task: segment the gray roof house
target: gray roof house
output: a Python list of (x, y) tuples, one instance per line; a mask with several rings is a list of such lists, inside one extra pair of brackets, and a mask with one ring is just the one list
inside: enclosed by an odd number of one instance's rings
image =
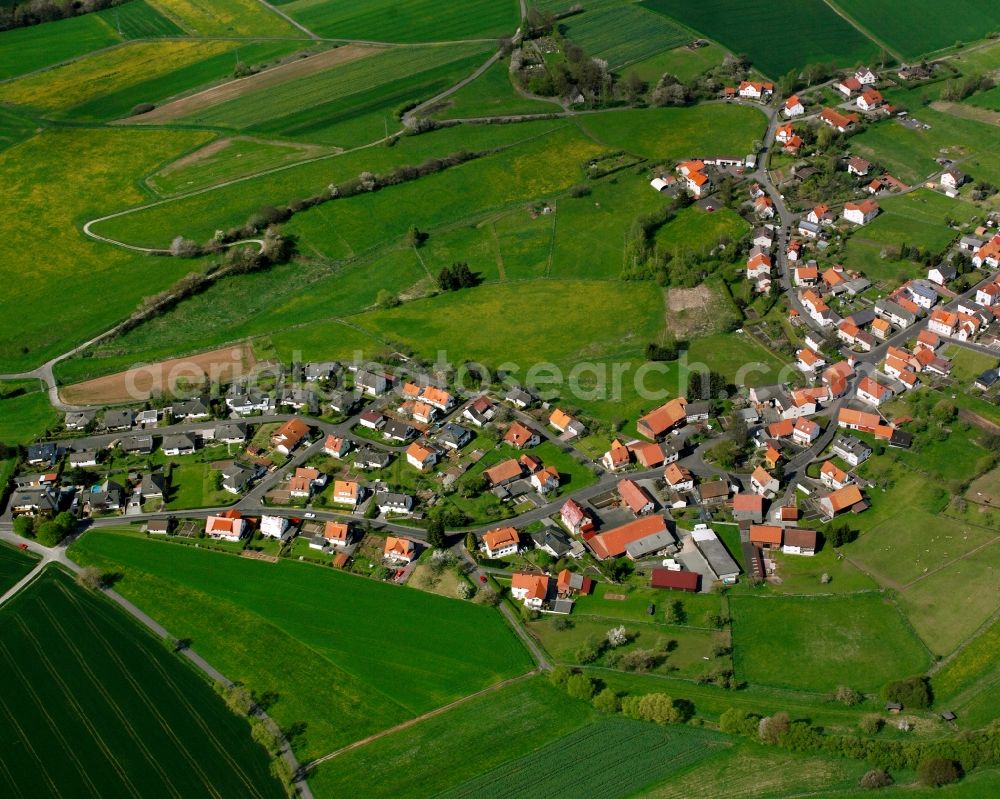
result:
[(196, 439), (192, 435), (184, 433), (164, 436), (161, 445), (164, 455), (180, 455), (193, 454), (196, 450)]
[(380, 469), (388, 466), (392, 459), (392, 454), (367, 445), (364, 445), (357, 450), (355, 455), (354, 462), (359, 468), (372, 469)]
[(446, 423), (436, 438), (444, 447), (455, 450), (460, 449), (471, 441), (472, 435), (470, 431), (454, 423)]
[(48, 463), (54, 463), (59, 458), (60, 450), (58, 444), (51, 442), (32, 444), (27, 447), (27, 460), (29, 464)]
[(214, 429), (214, 440), (224, 443), (241, 443), (246, 441), (247, 435), (247, 425), (243, 422), (226, 422), (218, 424)]
[(201, 419), (208, 418), (211, 414), (211, 407), (209, 397), (203, 397), (174, 403), (171, 408), (171, 415), (176, 419)]
[(388, 420), (382, 428), (383, 437), (390, 440), (404, 442), (410, 439), (416, 432), (414, 428), (407, 423), (394, 420)]
[(856, 437), (848, 435), (838, 435), (834, 441), (831, 448), (832, 452), (838, 455), (851, 465), (856, 466), (867, 460), (872, 455), (872, 449), (864, 442), (860, 439)]
[(82, 411), (71, 411), (66, 413), (64, 423), (67, 430), (77, 430), (84, 429), (96, 419), (96, 411), (88, 410)]
[(404, 494), (385, 491), (380, 491), (375, 493), (375, 502), (378, 508), (381, 513), (388, 513), (407, 514), (411, 512), (413, 507), (413, 500), (411, 496)]
[(144, 499), (163, 497), (166, 489), (166, 480), (162, 472), (156, 472), (144, 473), (139, 488), (139, 492)]
[(153, 452), (154, 448), (154, 441), (152, 435), (132, 435), (122, 437), (119, 443), (120, 448), (124, 454), (149, 454)]
[(121, 410), (117, 409), (112, 409), (105, 412), (104, 417), (104, 427), (108, 430), (114, 431), (132, 429), (136, 415), (135, 411), (128, 409)]

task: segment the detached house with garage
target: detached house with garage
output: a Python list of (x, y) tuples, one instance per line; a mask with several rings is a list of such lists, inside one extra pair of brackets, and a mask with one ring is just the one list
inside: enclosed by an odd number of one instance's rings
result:
[(873, 200), (864, 200), (859, 203), (849, 202), (845, 203), (843, 211), (843, 218), (849, 222), (858, 225), (865, 225), (872, 221), (879, 213), (879, 204)]
[(541, 610), (547, 598), (549, 586), (549, 576), (542, 574), (529, 574), (518, 572), (512, 575), (511, 590), (511, 596), (515, 599), (521, 601), (527, 607), (534, 610)]
[(414, 442), (409, 445), (406, 451), (407, 462), (413, 467), (422, 472), (433, 468), (437, 461), (437, 453), (434, 449), (419, 442)]
[(515, 528), (510, 527), (492, 529), (483, 535), (483, 547), (488, 557), (497, 558), (517, 553), (520, 543), (519, 537)]

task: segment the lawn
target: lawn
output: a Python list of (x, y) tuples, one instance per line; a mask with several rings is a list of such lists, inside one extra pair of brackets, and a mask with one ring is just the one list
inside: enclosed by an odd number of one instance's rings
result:
[[(128, 131), (113, 129), (63, 129), (47, 131), (0, 153), (0, 178), (9, 207), (6, 254), (0, 272), (6, 286), (0, 297), (0, 370), (13, 371), (37, 364), (106, 329), (133, 311), (141, 298), (163, 289), (199, 263), (155, 260), (85, 239), (77, 228), (83, 220), (141, 200), (134, 176), (206, 140), (211, 134), (160, 130)], [(52, 152), (73, 152), (73, 159), (53, 159)], [(86, 301), (99, 285), (100, 303)], [(128, 149), (129, 159), (121, 158), (122, 149)], [(32, 280), (20, 279), (30, 273)]]
[(694, 204), (678, 212), (674, 219), (656, 231), (655, 239), (661, 251), (666, 251), (677, 257), (690, 253), (705, 256), (723, 241), (737, 243), (749, 234), (751, 227), (743, 218), (726, 207), (710, 213)]
[(317, 756), (531, 668), (531, 661), (519, 642), (494, 609), (414, 591), (288, 559), (274, 565), (147, 539), (130, 533), (91, 531), (73, 545), (73, 559), (121, 571), (125, 575), (116, 588), (164, 624), (175, 636), (191, 638), (197, 650), (232, 679), (242, 681), (260, 695), (271, 691), (278, 695), (269, 711), (284, 726), (304, 721), (305, 733), (293, 743), (302, 757)]
[[(807, 557), (792, 555), (777, 555), (777, 575), (780, 579), (780, 583), (770, 585), (770, 590), (775, 593), (793, 595), (824, 593), (848, 593), (875, 589), (879, 587), (875, 581), (847, 559), (841, 558), (832, 547), (824, 547), (815, 556)], [(827, 575), (831, 580), (827, 583), (821, 582), (822, 575)]]
[[(209, 462), (189, 460), (179, 456), (173, 463), (170, 474), (170, 498), (165, 507), (169, 509), (199, 508), (229, 505), (235, 500), (235, 496), (221, 488), (216, 487), (220, 472), (212, 468)], [(224, 450), (219, 457), (226, 458)]]
[[(580, 796), (580, 786), (586, 785), (586, 795), (594, 799), (619, 799), (664, 780), (667, 776), (684, 771), (730, 745), (729, 740), (718, 734), (676, 726), (665, 728), (649, 723), (619, 718), (600, 719), (588, 726), (553, 741), (529, 754), (503, 764), (451, 790), (437, 795), (442, 799), (464, 799), (501, 795), (510, 799), (531, 799), (541, 794), (554, 799), (575, 799)], [(562, 762), (566, 766), (553, 769), (552, 762)]]
[[(695, 679), (711, 673), (721, 664), (729, 665), (728, 657), (717, 660), (713, 652), (716, 645), (724, 645), (728, 640), (728, 634), (710, 630), (648, 622), (632, 621), (624, 625), (632, 638), (631, 642), (613, 651), (620, 653), (652, 649), (662, 653), (670, 645), (669, 651), (664, 654), (661, 661), (651, 673), (666, 674), (681, 678)], [(574, 665), (579, 663), (576, 653), (588, 638), (594, 637), (603, 639), (609, 629), (617, 626), (617, 622), (573, 613), (572, 628), (561, 630), (554, 626), (555, 619), (544, 619), (528, 623), (528, 628), (540, 641), (556, 662)], [(592, 664), (596, 667), (610, 667), (605, 654)]]
[(233, 715), (200, 675), (171, 655), (166, 647), (105, 599), (76, 588), (69, 577), (52, 567), (39, 579), (0, 610), (0, 657), (5, 683), (0, 724), (6, 743), (0, 756), (0, 780), (5, 796), (202, 796), (281, 797), (285, 793), (269, 773), (266, 752), (251, 740), (249, 724)]
[(559, 472), (560, 478), (560, 484), (557, 495), (561, 496), (576, 492), (596, 482), (597, 476), (587, 465), (582, 463), (572, 454), (563, 450), (560, 446), (549, 441), (545, 441), (530, 451), (532, 455), (542, 460), (544, 466), (555, 466)]
[[(0, 594), (6, 591), (33, 570), (39, 561), (39, 557), (33, 553), (22, 551), (4, 542), (0, 547)], [(0, 477), (4, 470), (0, 467)]]
[(861, 594), (850, 596), (776, 598), (734, 595), (730, 601), (733, 624), (734, 664), (737, 678), (755, 685), (765, 685), (828, 693), (844, 683), (865, 693), (877, 691), (889, 680), (923, 672), (929, 662), (929, 656), (892, 601), (879, 594)]
[(921, 182), (940, 170), (934, 159), (943, 156), (962, 159), (962, 169), (976, 180), (1000, 183), (1000, 140), (996, 135), (995, 126), (978, 121), (966, 119), (922, 105), (921, 99), (924, 92), (919, 89), (909, 91), (889, 92), (890, 101), (908, 107), (915, 118), (930, 126), (929, 130), (915, 130), (904, 126), (895, 120), (886, 120), (870, 127), (851, 139), (852, 148), (860, 155), (883, 164), (892, 174), (911, 185)]
[(30, 443), (56, 425), (61, 419), (50, 404), (47, 392), (40, 381), (28, 380), (24, 381), (0, 383), (0, 441), (9, 445)]
[(778, 0), (748, 8), (737, 0), (707, 0), (694, 4), (686, 0), (645, 0), (642, 4), (649, 9), (673, 18), (715, 40), (733, 52), (747, 54), (754, 66), (769, 77), (776, 79), (791, 70), (816, 62), (834, 63), (839, 66), (853, 66), (857, 61), (877, 61), (879, 48), (823, 2), (813, 2), (804, 5), (793, 0)]
[(754, 142), (764, 135), (766, 120), (760, 111), (749, 107), (713, 104), (696, 106), (691, 108), (660, 108), (613, 111), (578, 118), (577, 123), (587, 132), (609, 148), (620, 149), (651, 159), (667, 161), (690, 157), (729, 154), (741, 155), (752, 151)]
[[(683, 603), (688, 625), (697, 628), (708, 628), (708, 616), (720, 613), (721, 601), (716, 594), (683, 594), (646, 587), (631, 583), (624, 586), (611, 584), (602, 581), (596, 585), (591, 595), (578, 597), (574, 607), (573, 618), (592, 617), (600, 619), (611, 627), (613, 623), (648, 622), (652, 619), (661, 620), (667, 605), (679, 600)], [(654, 605), (656, 615), (651, 617), (647, 611), (650, 604)]]
[(122, 39), (100, 14), (85, 14), (73, 18), (32, 26), (8, 30), (0, 33), (0, 80), (27, 73), (119, 43)]
[(211, 4), (196, 0), (149, 0), (150, 4), (189, 33), (199, 36), (251, 36), (297, 38), (305, 38), (305, 34), (255, 0), (212, 0)]
[(912, 59), (925, 53), (953, 46), (956, 41), (968, 42), (983, 38), (986, 34), (1000, 28), (1000, 10), (992, 0), (949, 0), (947, 6), (932, 0), (892, 0), (879, 4), (878, 8), (864, 0), (835, 0), (835, 4), (890, 47), (905, 57)]
[(495, 39), (513, 34), (518, 24), (517, 4), (512, 0), (467, 0), (460, 4), (441, 5), (430, 0), (370, 0), (362, 4), (323, 3), (316, 0), (293, 0), (280, 8), (315, 33), (327, 38), (354, 39), (412, 43), (419, 42), (436, 42), (461, 39)]
[(690, 40), (690, 33), (660, 14), (649, 11), (637, 4), (621, 4), (585, 10), (582, 14), (572, 15), (559, 25), (563, 35), (581, 46), (590, 57), (606, 60), (610, 68), (617, 70), (652, 56)]
[(935, 654), (941, 656), (948, 654), (976, 632), (984, 622), (992, 617), (996, 610), (995, 587), (1000, 584), (1000, 538), (994, 538), (993, 542), (963, 558), (952, 561), (939, 570), (933, 570), (907, 586), (900, 596), (900, 602), (918, 633)]
[(492, 65), (480, 76), (448, 97), (433, 112), (434, 117), (442, 119), (470, 118), (500, 115), (511, 115), (555, 112), (559, 110), (558, 104), (523, 97), (515, 91), (509, 73), (509, 60), (501, 59)]
[(963, 715), (963, 721), (972, 725), (979, 723), (985, 725), (994, 719), (1000, 709), (1000, 666), (996, 658), (997, 649), (1000, 645), (1000, 620), (995, 620), (932, 677), (932, 684), (937, 702), (943, 707), (953, 707)]
[(998, 362), (997, 356), (989, 355), (955, 345), (945, 348), (945, 356), (951, 360), (952, 364), (951, 377), (960, 384), (969, 385), (986, 370), (996, 367)]
[[(882, 248), (904, 244), (934, 253), (942, 252), (961, 232), (948, 226), (947, 221), (951, 220), (958, 224), (968, 224), (979, 218), (981, 211), (971, 204), (927, 189), (920, 189), (906, 195), (884, 198), (879, 201), (881, 212), (873, 222), (854, 231), (849, 243), (846, 265), (853, 267), (851, 256), (855, 242)], [(858, 268), (864, 272), (864, 265), (859, 264)], [(878, 274), (868, 276), (878, 278)]]
[(822, 796), (826, 799), (841, 795), (836, 790), (853, 788), (867, 767), (864, 763), (838, 758), (826, 758), (816, 755), (795, 753), (749, 743), (740, 743), (738, 746), (701, 762), (643, 794), (650, 799), (716, 799), (722, 795), (732, 799), (777, 799), (792, 796)]
[(715, 43), (710, 43), (706, 46), (691, 50), (685, 46), (679, 47), (659, 53), (629, 66), (627, 73), (635, 72), (648, 83), (655, 84), (664, 73), (673, 74), (683, 82), (688, 82), (722, 62), (726, 51)]
[(370, 799), (428, 796), (456, 787), (496, 767), (530, 753), (547, 744), (582, 728), (596, 717), (589, 704), (568, 698), (564, 692), (550, 685), (545, 677), (534, 677), (474, 699), (442, 714), (343, 754), (333, 761), (320, 766), (310, 777), (310, 787), (319, 797), (364, 796)]
[[(494, 369), (506, 363), (516, 369), (511, 378), (523, 378), (534, 365), (548, 362), (567, 370), (579, 363), (618, 355), (635, 356), (662, 326), (662, 296), (654, 285), (640, 283), (629, 285), (611, 282), (551, 280), (485, 286), (411, 302), (393, 309), (362, 314), (353, 319), (358, 325), (382, 338), (392, 339), (432, 360), (442, 350), (454, 364), (470, 358)], [(544, 309), (562, 306), (559, 314), (546, 313)], [(559, 385), (566, 385), (570, 376), (567, 371)], [(580, 377), (581, 384), (589, 375), (580, 373)], [(540, 385), (544, 376), (536, 370)]]

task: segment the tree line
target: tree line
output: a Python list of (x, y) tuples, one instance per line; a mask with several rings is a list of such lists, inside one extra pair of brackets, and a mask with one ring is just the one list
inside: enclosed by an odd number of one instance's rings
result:
[(5, 30), (31, 26), (74, 17), (124, 4), (129, 0), (71, 0), (67, 2), (55, 2), (51, 0), (30, 0), (0, 8), (0, 30)]

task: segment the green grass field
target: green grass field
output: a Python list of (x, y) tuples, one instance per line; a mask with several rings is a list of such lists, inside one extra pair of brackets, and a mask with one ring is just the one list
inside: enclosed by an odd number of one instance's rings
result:
[(654, 160), (670, 160), (701, 156), (750, 152), (754, 142), (765, 133), (765, 117), (755, 109), (741, 106), (705, 105), (691, 108), (659, 108), (615, 111), (587, 116), (578, 121), (582, 128), (611, 149), (621, 149)]
[(168, 74), (177, 70), (232, 50), (236, 46), (236, 42), (216, 41), (153, 40), (131, 43), (34, 74), (0, 86), (0, 101), (24, 105), (47, 112), (67, 112), (90, 101)]
[(516, 92), (510, 79), (508, 59), (501, 59), (492, 65), (480, 76), (448, 97), (443, 103), (440, 110), (435, 110), (432, 116), (442, 119), (471, 118), (496, 115), (546, 113), (552, 113), (559, 110), (558, 103), (546, 102), (523, 97)]
[(438, 716), (423, 721), (408, 729), (395, 732), (322, 765), (310, 775), (310, 786), (319, 797), (365, 796), (371, 799), (428, 796), (456, 787), (504, 763), (529, 754), (538, 748), (584, 727), (596, 717), (589, 704), (568, 698), (564, 692), (551, 686), (543, 676), (522, 681), (465, 703)]
[(9, 445), (29, 443), (59, 422), (60, 418), (49, 402), (48, 395), (40, 381), (29, 380), (24, 381), (0, 383), (0, 441)]
[(204, 3), (197, 0), (147, 0), (153, 7), (188, 33), (199, 36), (251, 36), (297, 38), (305, 38), (305, 34), (255, 0), (214, 0), (210, 3)]
[(274, 136), (285, 136), (344, 146), (367, 143), (383, 138), (388, 123), (391, 133), (399, 128), (396, 111), (405, 104), (433, 96), (469, 74), (487, 58), (488, 51), (482, 44), (474, 43), (440, 47), (411, 47), (390, 49), (310, 75), (261, 90), (248, 92), (237, 98), (181, 117), (179, 123), (225, 127)]
[(936, 253), (943, 251), (961, 232), (946, 225), (946, 219), (962, 224), (969, 223), (979, 218), (981, 211), (970, 203), (948, 197), (927, 189), (919, 189), (911, 193), (879, 200), (881, 212), (871, 224), (855, 230), (847, 246), (844, 264), (850, 268), (857, 269), (873, 280), (883, 279), (891, 280), (899, 270), (912, 270), (908, 262), (886, 261), (881, 258), (882, 250), (887, 247), (898, 247), (903, 244)]
[(587, 10), (583, 13), (569, 17), (558, 25), (564, 35), (581, 46), (589, 56), (606, 60), (612, 69), (619, 69), (655, 55), (660, 52), (684, 43), (691, 38), (689, 32), (673, 23), (664, 16), (647, 10), (640, 5), (622, 4)]
[(169, 654), (167, 649), (106, 600), (75, 588), (70, 578), (52, 568), (0, 610), (0, 654), (6, 687), (0, 707), (0, 726), (6, 742), (0, 755), (0, 782), (9, 796), (119, 796), (168, 797), (184, 795), (279, 797), (285, 794), (268, 772), (266, 753), (251, 740), (249, 724), (231, 714), (203, 678)]
[(794, 68), (801, 68), (810, 63), (831, 62), (848, 67), (858, 61), (875, 60), (879, 52), (878, 47), (825, 4), (817, 2), (803, 5), (792, 0), (781, 0), (748, 8), (737, 0), (706, 0), (700, 3), (691, 3), (684, 0), (645, 0), (642, 4), (649, 9), (673, 18), (719, 42), (733, 52), (746, 53), (755, 67), (768, 76), (776, 79)]
[(168, 164), (145, 179), (145, 184), (160, 196), (171, 196), (201, 189), (261, 171), (297, 162), (309, 157), (330, 152), (329, 148), (321, 148), (287, 142), (276, 142), (244, 137), (223, 137), (210, 143), (187, 159)]
[(162, 36), (184, 36), (184, 30), (143, 0), (130, 0), (126, 3), (97, 13), (109, 26), (126, 40)]
[(739, 215), (725, 207), (709, 214), (697, 205), (692, 205), (678, 213), (676, 217), (657, 231), (655, 238), (661, 249), (674, 254), (693, 253), (700, 255), (706, 255), (724, 239), (734, 244), (744, 238), (751, 230), (750, 225)]
[[(580, 785), (586, 785), (587, 796), (596, 799), (619, 799), (664, 780), (668, 775), (681, 772), (725, 749), (730, 744), (723, 736), (681, 727), (664, 728), (648, 723), (617, 718), (600, 720), (582, 729), (564, 736), (523, 757), (506, 763), (456, 788), (438, 795), (443, 799), (465, 799), (501, 795), (510, 799), (527, 799), (538, 796), (540, 791), (554, 799), (579, 797)], [(552, 769), (552, 762), (561, 760), (566, 763), (566, 768)]]
[(0, 79), (6, 79), (44, 68), (119, 43), (122, 39), (100, 14), (86, 14), (72, 18), (44, 24), (0, 32)]
[(721, 63), (725, 54), (723, 48), (713, 42), (705, 46), (691, 51), (686, 47), (679, 47), (656, 54), (638, 62), (629, 65), (627, 73), (635, 72), (648, 83), (655, 84), (663, 74), (668, 73), (675, 75), (683, 82), (689, 81)]
[(984, 724), (993, 719), (1000, 708), (1000, 666), (996, 659), (997, 648), (1000, 644), (1000, 620), (994, 620), (939, 671), (932, 676), (932, 685), (936, 699), (943, 706), (953, 706), (966, 717), (972, 714), (972, 718), (965, 720), (974, 726), (979, 719)]
[[(34, 569), (40, 559), (32, 553), (19, 550), (12, 546), (5, 543), (0, 546), (0, 593), (5, 592)], [(4, 474), (4, 470), (0, 465), (0, 479)]]
[(493, 40), (505, 36), (512, 36), (517, 26), (517, 4), (512, 0), (468, 0), (460, 4), (442, 6), (429, 0), (372, 0), (360, 5), (329, 3), (318, 0), (294, 0), (281, 4), (281, 9), (315, 33), (327, 38), (354, 39), (414, 43), (480, 38)]
[(886, 681), (922, 672), (929, 664), (929, 656), (891, 601), (878, 594), (863, 594), (843, 597), (775, 598), (732, 596), (730, 603), (733, 620), (734, 663), (737, 677), (754, 685), (766, 685), (827, 693), (844, 684), (861, 691), (876, 692)]
[[(153, 259), (93, 242), (78, 232), (83, 221), (120, 206), (138, 203), (142, 196), (133, 183), (136, 171), (146, 171), (208, 139), (208, 134), (156, 130), (143, 131), (62, 129), (50, 130), (0, 152), (0, 176), (10, 208), (6, 255), (0, 268), (6, 287), (0, 299), (0, 370), (14, 371), (35, 365), (105, 330), (132, 312), (142, 297), (163, 289), (198, 263)], [(73, 151), (74, 159), (52, 159), (51, 152)], [(122, 148), (128, 148), (129, 159), (121, 159)], [(86, 301), (99, 293), (100, 303)], [(47, 242), (44, 251), (37, 249), (41, 241)], [(30, 273), (31, 280), (20, 279)]]
[(493, 609), (404, 589), (312, 565), (288, 561), (271, 564), (154, 541), (127, 532), (94, 532), (83, 537), (73, 547), (73, 558), (124, 572), (117, 589), (168, 627), (176, 636), (191, 638), (196, 649), (232, 679), (239, 680), (258, 693), (275, 692), (278, 697), (269, 711), (283, 726), (305, 721), (305, 733), (293, 743), (304, 757), (317, 756), (528, 669), (532, 663), (518, 640)]
[(946, 5), (929, 0), (891, 0), (876, 7), (864, 0), (835, 0), (835, 4), (892, 48), (907, 58), (914, 58), (925, 53), (953, 46), (956, 41), (970, 42), (981, 38), (1000, 27), (1000, 9), (990, 0), (953, 0)]
[(891, 91), (886, 95), (890, 101), (908, 107), (915, 118), (930, 126), (929, 130), (916, 130), (905, 127), (894, 120), (887, 120), (872, 126), (851, 139), (852, 149), (864, 157), (876, 160), (895, 176), (911, 185), (915, 185), (941, 170), (934, 160), (943, 155), (953, 158), (962, 158), (963, 170), (977, 180), (1000, 182), (1000, 141), (995, 134), (995, 126), (922, 106), (922, 90), (915, 89), (907, 91)]

